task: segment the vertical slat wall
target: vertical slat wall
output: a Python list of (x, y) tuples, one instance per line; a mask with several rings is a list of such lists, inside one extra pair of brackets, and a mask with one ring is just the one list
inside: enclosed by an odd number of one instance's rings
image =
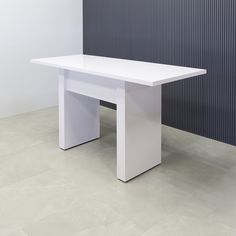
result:
[(236, 0), (231, 0), (84, 0), (84, 53), (89, 54), (148, 61), (171, 64), (204, 68), (208, 70), (209, 75), (173, 83), (163, 86), (163, 123), (167, 125), (231, 144), (236, 145), (236, 27)]

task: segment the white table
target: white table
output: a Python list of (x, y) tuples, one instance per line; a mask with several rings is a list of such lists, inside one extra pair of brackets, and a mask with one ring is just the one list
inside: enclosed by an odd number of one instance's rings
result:
[(100, 137), (100, 125), (99, 108), (100, 100), (108, 101), (117, 105), (117, 178), (125, 182), (158, 165), (161, 163), (161, 85), (167, 83), (200, 75), (205, 74), (207, 70), (143, 62), (86, 55), (74, 55), (70, 56), (36, 59), (30, 62), (57, 68), (59, 71), (59, 147), (65, 150), (78, 145), (82, 144)]

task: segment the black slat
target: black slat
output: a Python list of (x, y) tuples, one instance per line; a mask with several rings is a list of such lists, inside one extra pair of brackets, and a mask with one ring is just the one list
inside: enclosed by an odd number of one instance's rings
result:
[(236, 45), (236, 0), (231, 0), (84, 0), (84, 53), (88, 54), (132, 59), (204, 68), (208, 70), (209, 75), (169, 84), (163, 86), (163, 123), (167, 125), (231, 144), (236, 145)]

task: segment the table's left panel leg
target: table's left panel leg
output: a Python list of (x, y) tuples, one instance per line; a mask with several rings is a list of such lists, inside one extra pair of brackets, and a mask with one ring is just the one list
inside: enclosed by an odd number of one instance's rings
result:
[(66, 91), (66, 84), (67, 70), (60, 70), (59, 79), (59, 147), (65, 150), (70, 148), (87, 142), (95, 139), (99, 138), (100, 134), (100, 117), (99, 113), (100, 105), (100, 100), (92, 98), (78, 94)]

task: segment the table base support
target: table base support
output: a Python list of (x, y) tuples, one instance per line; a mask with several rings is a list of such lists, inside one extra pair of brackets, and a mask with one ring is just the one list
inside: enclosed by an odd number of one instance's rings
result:
[(100, 134), (100, 99), (107, 98), (107, 101), (115, 102), (117, 106), (117, 178), (125, 182), (160, 164), (161, 162), (161, 86), (154, 87), (139, 85), (127, 82), (117, 81), (110, 83), (105, 79), (100, 77), (96, 78), (91, 77), (78, 73), (70, 73), (65, 70), (61, 70), (59, 78), (59, 144), (61, 149), (65, 150), (92, 140), (99, 138)]

